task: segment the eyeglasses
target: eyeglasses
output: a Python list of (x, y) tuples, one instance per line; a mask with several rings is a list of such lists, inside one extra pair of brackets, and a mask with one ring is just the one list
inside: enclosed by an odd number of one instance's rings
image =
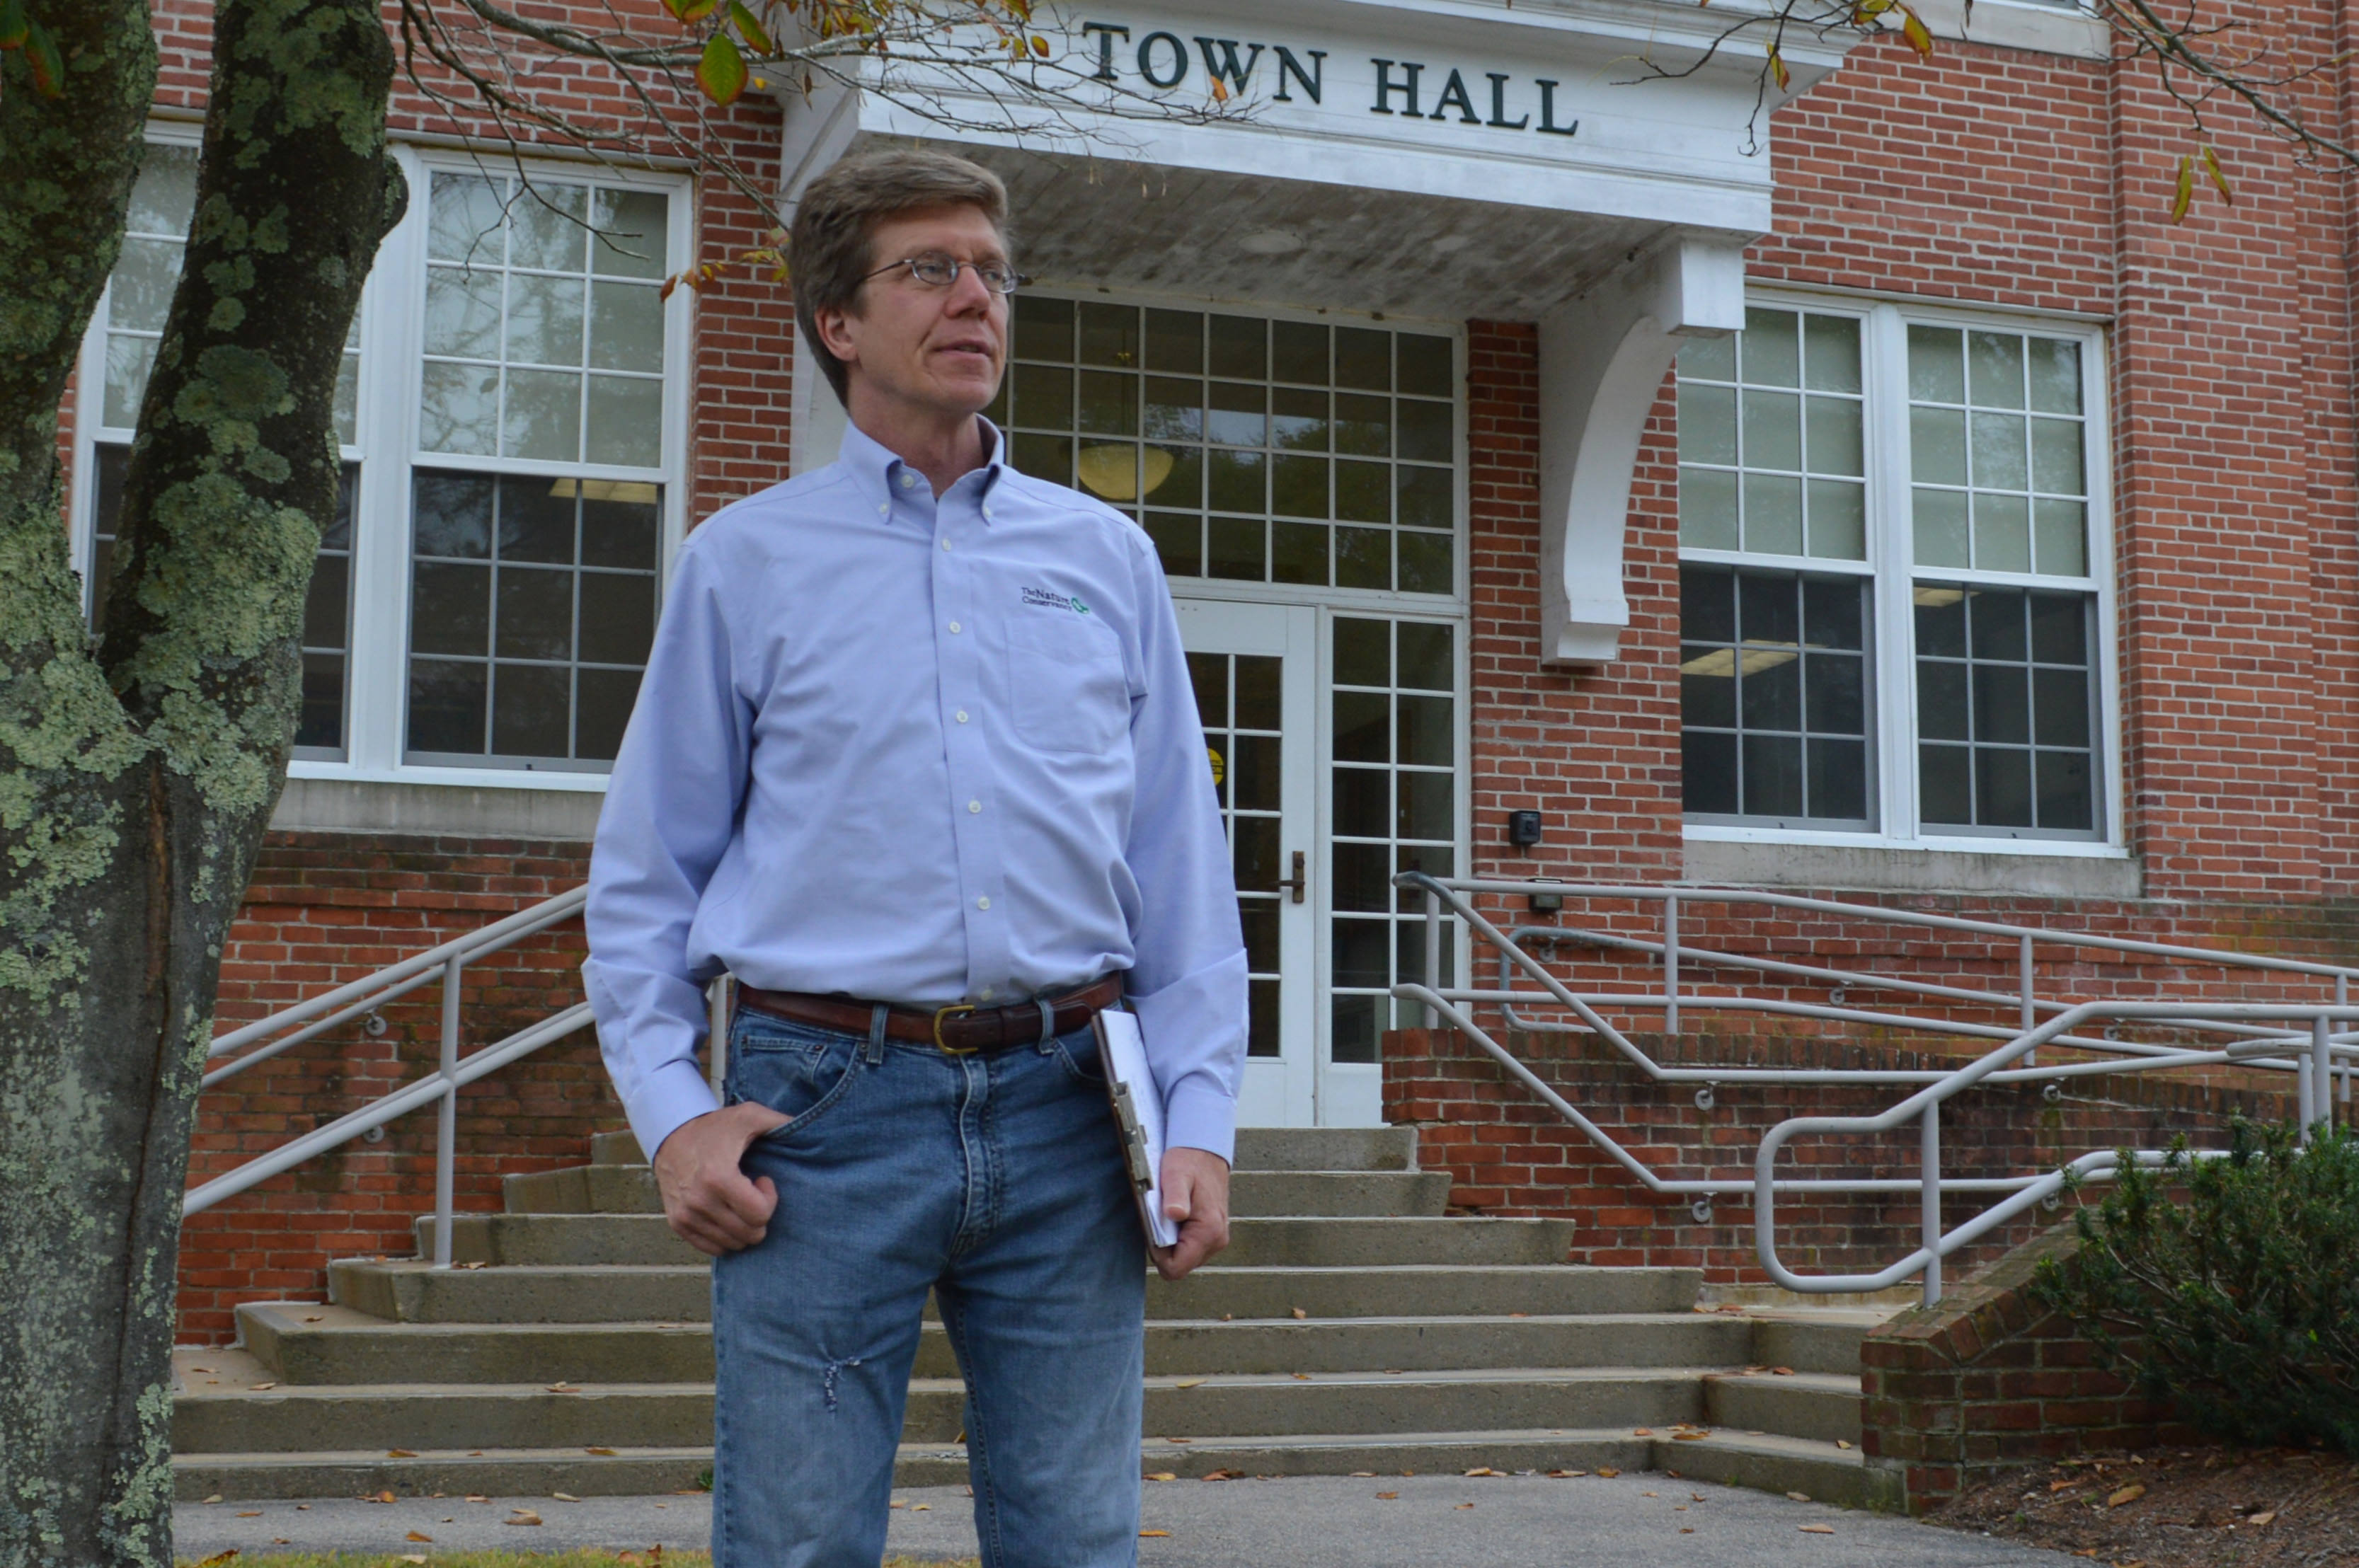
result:
[(949, 287), (954, 284), (962, 270), (973, 272), (987, 288), (999, 295), (1009, 295), (1033, 280), (1004, 263), (965, 263), (940, 253), (929, 253), (893, 262), (865, 276), (863, 281), (905, 267), (919, 284), (931, 287)]

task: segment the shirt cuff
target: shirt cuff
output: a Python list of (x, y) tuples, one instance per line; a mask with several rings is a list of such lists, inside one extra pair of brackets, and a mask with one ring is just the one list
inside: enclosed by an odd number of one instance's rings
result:
[(636, 1087), (625, 1104), (630, 1125), (650, 1163), (665, 1140), (683, 1123), (722, 1108), (704, 1075), (692, 1061), (675, 1061), (660, 1067)]
[(1193, 1073), (1173, 1086), (1166, 1099), (1166, 1149), (1186, 1147), (1208, 1152), (1233, 1164), (1236, 1118), (1236, 1100), (1205, 1075)]

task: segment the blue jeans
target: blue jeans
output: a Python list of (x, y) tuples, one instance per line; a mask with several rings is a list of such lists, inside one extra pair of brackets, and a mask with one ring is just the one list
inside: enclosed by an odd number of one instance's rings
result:
[(983, 1563), (989, 1568), (1127, 1568), (1137, 1561), (1143, 1368), (1145, 1249), (1090, 1031), (969, 1056), (788, 1022), (746, 1009), (731, 1029), (727, 1099), (757, 1101), (795, 1119), (749, 1149), (744, 1170), (774, 1180), (779, 1200), (764, 1242), (717, 1260), (712, 1273), (717, 1379), (713, 1547), (716, 1568), (875, 1568), (884, 1552), (894, 1465), (927, 1290), (932, 1287), (965, 1385), (964, 1427)]

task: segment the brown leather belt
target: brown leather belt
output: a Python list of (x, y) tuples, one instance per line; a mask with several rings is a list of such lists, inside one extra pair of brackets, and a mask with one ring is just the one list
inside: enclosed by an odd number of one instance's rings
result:
[[(889, 1039), (931, 1044), (950, 1054), (962, 1054), (1038, 1042), (1043, 1033), (1040, 1005), (1037, 1001), (980, 1009), (962, 1003), (936, 1010), (894, 1006), (887, 1011), (886, 1032)], [(773, 1017), (853, 1034), (865, 1034), (871, 1030), (875, 1005), (847, 997), (763, 989), (741, 982), (735, 990), (739, 1004)], [(1118, 1002), (1123, 993), (1123, 977), (1119, 972), (1082, 989), (1047, 999), (1053, 1013), (1053, 1032), (1060, 1035), (1085, 1026), (1100, 1011)]]

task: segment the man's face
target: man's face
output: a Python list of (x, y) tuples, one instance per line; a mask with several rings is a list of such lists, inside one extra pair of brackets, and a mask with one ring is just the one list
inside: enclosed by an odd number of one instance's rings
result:
[(897, 262), (934, 253), (964, 263), (1006, 264), (1003, 237), (979, 209), (963, 206), (917, 211), (881, 222), (872, 233), (871, 268), (891, 268), (867, 279), (850, 311), (823, 313), (820, 324), (830, 347), (847, 363), (855, 395), (879, 398), (914, 413), (965, 416), (979, 413), (995, 395), (1005, 363), (1008, 302), (964, 265), (950, 287), (925, 286)]

